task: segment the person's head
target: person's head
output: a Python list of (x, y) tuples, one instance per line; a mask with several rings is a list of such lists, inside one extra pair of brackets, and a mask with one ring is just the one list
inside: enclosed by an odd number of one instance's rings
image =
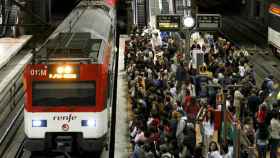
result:
[(147, 143), (145, 143), (143, 147), (146, 152), (149, 152), (151, 149), (151, 145)]
[(245, 120), (245, 124), (252, 124), (253, 122), (253, 121), (250, 117), (246, 117)]
[(203, 156), (203, 150), (202, 145), (203, 147), (202, 143), (201, 143), (197, 145), (194, 150), (194, 157), (197, 158), (202, 158)]
[(228, 145), (225, 143), (221, 144), (221, 148), (220, 146), (221, 150), (221, 155), (223, 155), (227, 154), (229, 150), (228, 149)]
[(279, 119), (279, 114), (280, 114), (278, 110), (277, 111), (273, 111), (272, 114), (272, 118), (277, 119)]
[(163, 145), (160, 145), (160, 148), (159, 146), (161, 153), (166, 153), (168, 150), (168, 146), (165, 144), (161, 144)]
[(276, 101), (272, 103), (273, 110), (274, 108), (275, 110), (278, 106), (278, 103)]
[(173, 111), (172, 114), (172, 118), (176, 119), (178, 121), (180, 119), (181, 115), (179, 112), (175, 111)]
[(171, 100), (170, 96), (166, 96), (165, 98), (166, 102), (170, 102)]
[(215, 141), (211, 141), (213, 142), (210, 142), (209, 147), (209, 151), (211, 152), (220, 150), (218, 148), (218, 147), (217, 143)]

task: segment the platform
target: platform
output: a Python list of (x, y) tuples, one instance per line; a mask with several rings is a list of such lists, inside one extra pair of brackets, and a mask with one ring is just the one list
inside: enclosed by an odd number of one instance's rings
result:
[(19, 52), (25, 45), (32, 37), (31, 35), (24, 35), (17, 38), (9, 38), (11, 37), (0, 38), (0, 69), (9, 62), (9, 60)]
[(30, 62), (32, 58), (31, 50), (22, 49), (30, 40), (33, 36), (27, 35), (16, 38), (0, 38), (0, 93), (0, 124), (2, 124), (5, 120), (7, 116), (13, 108), (14, 104), (18, 103), (23, 95), (22, 84), (22, 78), (21, 78), (23, 70), (26, 64)]
[(114, 157), (117, 158), (125, 158), (129, 157), (129, 148), (128, 119), (128, 113), (127, 108), (128, 104), (127, 83), (126, 77), (125, 79), (126, 74), (124, 70), (124, 54), (125, 40), (128, 38), (125, 36), (120, 36), (119, 44), (119, 48), (118, 69), (118, 74), (117, 89), (117, 93), (116, 114), (116, 121), (115, 142), (115, 152)]

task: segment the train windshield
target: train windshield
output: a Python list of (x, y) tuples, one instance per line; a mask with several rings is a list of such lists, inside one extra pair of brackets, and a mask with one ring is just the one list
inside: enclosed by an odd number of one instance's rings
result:
[(95, 106), (96, 102), (96, 86), (94, 81), (90, 81), (92, 82), (35, 82), (33, 83), (32, 94), (32, 101), (33, 106), (73, 106), (77, 105), (82, 106)]

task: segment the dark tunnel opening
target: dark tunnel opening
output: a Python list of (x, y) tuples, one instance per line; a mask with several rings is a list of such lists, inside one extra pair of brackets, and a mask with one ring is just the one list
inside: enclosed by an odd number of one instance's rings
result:
[(79, 2), (79, 0), (52, 0), (51, 3), (51, 7), (52, 15), (54, 15), (65, 16), (70, 13), (73, 8), (74, 8), (76, 4), (77, 6), (77, 2)]

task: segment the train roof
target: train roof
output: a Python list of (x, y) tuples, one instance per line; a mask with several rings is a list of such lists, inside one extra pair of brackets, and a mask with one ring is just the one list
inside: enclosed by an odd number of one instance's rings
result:
[[(48, 39), (45, 45), (38, 53), (41, 59), (45, 58), (74, 57), (90, 57), (94, 59), (92, 60), (98, 62), (100, 52), (103, 52), (105, 46), (111, 38), (112, 34), (111, 30), (114, 24), (114, 9), (108, 5), (104, 3), (97, 3), (93, 1), (83, 1), (76, 7), (72, 11), (67, 17), (57, 28), (51, 35)], [(96, 50), (98, 47), (98, 51)]]
[(98, 61), (98, 57), (102, 41), (101, 39), (91, 39), (91, 34), (88, 32), (85, 32), (81, 33), (61, 33), (56, 36), (56, 38), (49, 40), (49, 41), (46, 46), (47, 50), (49, 54), (48, 54), (50, 58), (54, 57), (55, 58), (69, 56), (72, 58), (91, 58), (94, 62)]
[(55, 38), (55, 36), (61, 32), (90, 32), (91, 34), (91, 38), (97, 38), (101, 39), (105, 41), (108, 41), (109, 35), (109, 31), (112, 25), (112, 19), (110, 15), (110, 10), (104, 9), (107, 7), (100, 7), (102, 6), (97, 7), (93, 5), (83, 5), (83, 3), (79, 5), (78, 5), (69, 15), (58, 27), (50, 37), (51, 38)]

